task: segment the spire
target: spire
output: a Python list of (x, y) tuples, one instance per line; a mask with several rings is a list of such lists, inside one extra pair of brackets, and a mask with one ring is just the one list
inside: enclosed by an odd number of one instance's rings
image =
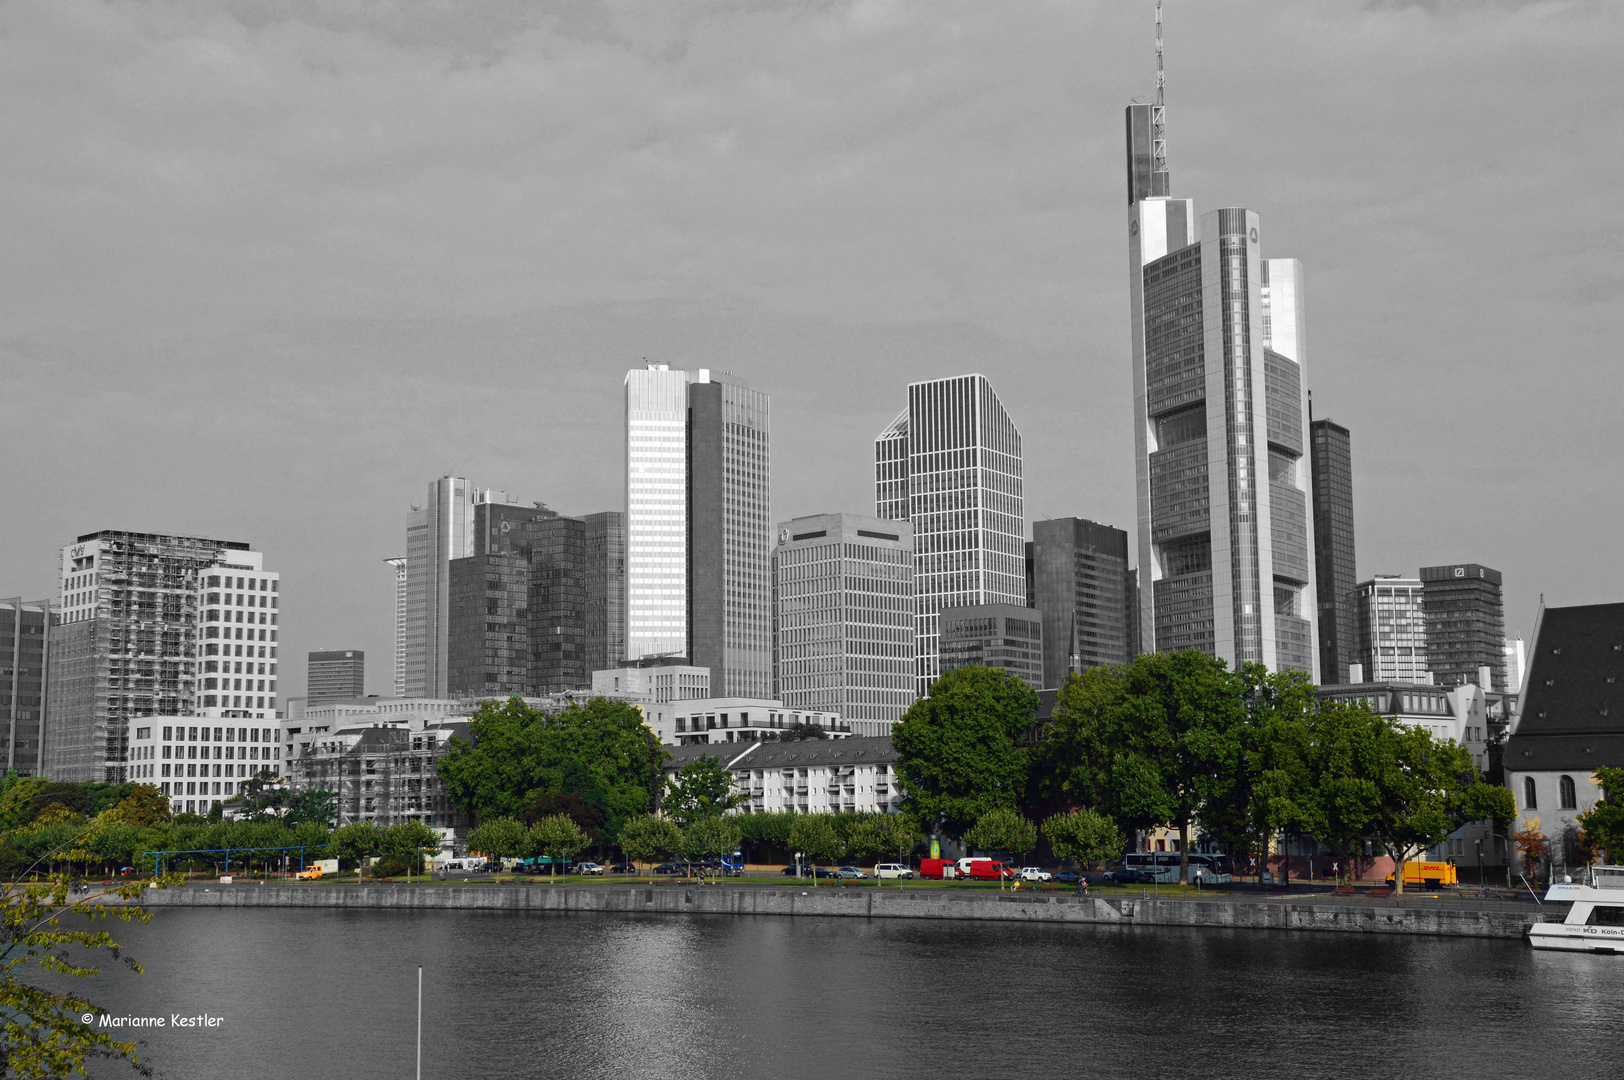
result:
[[(1152, 111), (1153, 149), (1152, 173), (1168, 174), (1165, 132), (1165, 83), (1163, 37), (1162, 2), (1157, 0), (1155, 11), (1156, 87), (1155, 98)], [(1166, 194), (1165, 179), (1161, 193)]]

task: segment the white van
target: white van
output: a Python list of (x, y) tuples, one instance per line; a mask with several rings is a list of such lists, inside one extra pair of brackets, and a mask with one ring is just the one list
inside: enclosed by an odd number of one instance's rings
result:
[(915, 876), (914, 871), (906, 865), (898, 863), (882, 863), (874, 866), (874, 876), (878, 879), (890, 880), (895, 879), (910, 879)]

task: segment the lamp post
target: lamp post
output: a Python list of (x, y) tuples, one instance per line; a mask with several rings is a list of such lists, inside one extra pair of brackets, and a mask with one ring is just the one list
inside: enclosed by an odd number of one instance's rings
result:
[(1480, 889), (1484, 884), (1484, 869), (1482, 849), (1482, 838), (1475, 839), (1477, 859), (1479, 870), (1479, 883)]

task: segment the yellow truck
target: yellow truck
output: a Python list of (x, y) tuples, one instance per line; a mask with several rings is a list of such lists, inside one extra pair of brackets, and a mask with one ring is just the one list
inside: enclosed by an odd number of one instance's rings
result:
[[(1459, 885), (1456, 865), (1450, 862), (1426, 861), (1409, 861), (1404, 864), (1404, 883), (1406, 887), (1434, 888)], [(1391, 873), (1385, 878), (1388, 885), (1395, 884), (1395, 875)]]
[(338, 859), (326, 859), (313, 862), (305, 869), (296, 873), (296, 878), (300, 880), (319, 880), (326, 874), (336, 875), (338, 871)]

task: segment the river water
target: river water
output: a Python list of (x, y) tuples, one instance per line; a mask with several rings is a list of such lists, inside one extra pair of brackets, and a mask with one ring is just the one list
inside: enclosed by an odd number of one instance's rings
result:
[[(746, 1078), (1073, 1076), (1092, 1077), (1362, 1076), (1535, 1077), (1566, 1075), (1565, 1061), (1587, 1076), (1624, 1075), (1624, 957), (1536, 953), (1521, 942), (1317, 933), (812, 918), (161, 908), (147, 926), (114, 925), (115, 937), (146, 966), (146, 975), (111, 970), (82, 987), (109, 1015), (207, 1014), (224, 1018), (219, 1027), (146, 1030), (144, 1053), (163, 1077), (294, 1077), (396, 1080), (413, 1076), (417, 965), (423, 965), (423, 1077)], [(103, 1064), (97, 1077), (134, 1075)]]

